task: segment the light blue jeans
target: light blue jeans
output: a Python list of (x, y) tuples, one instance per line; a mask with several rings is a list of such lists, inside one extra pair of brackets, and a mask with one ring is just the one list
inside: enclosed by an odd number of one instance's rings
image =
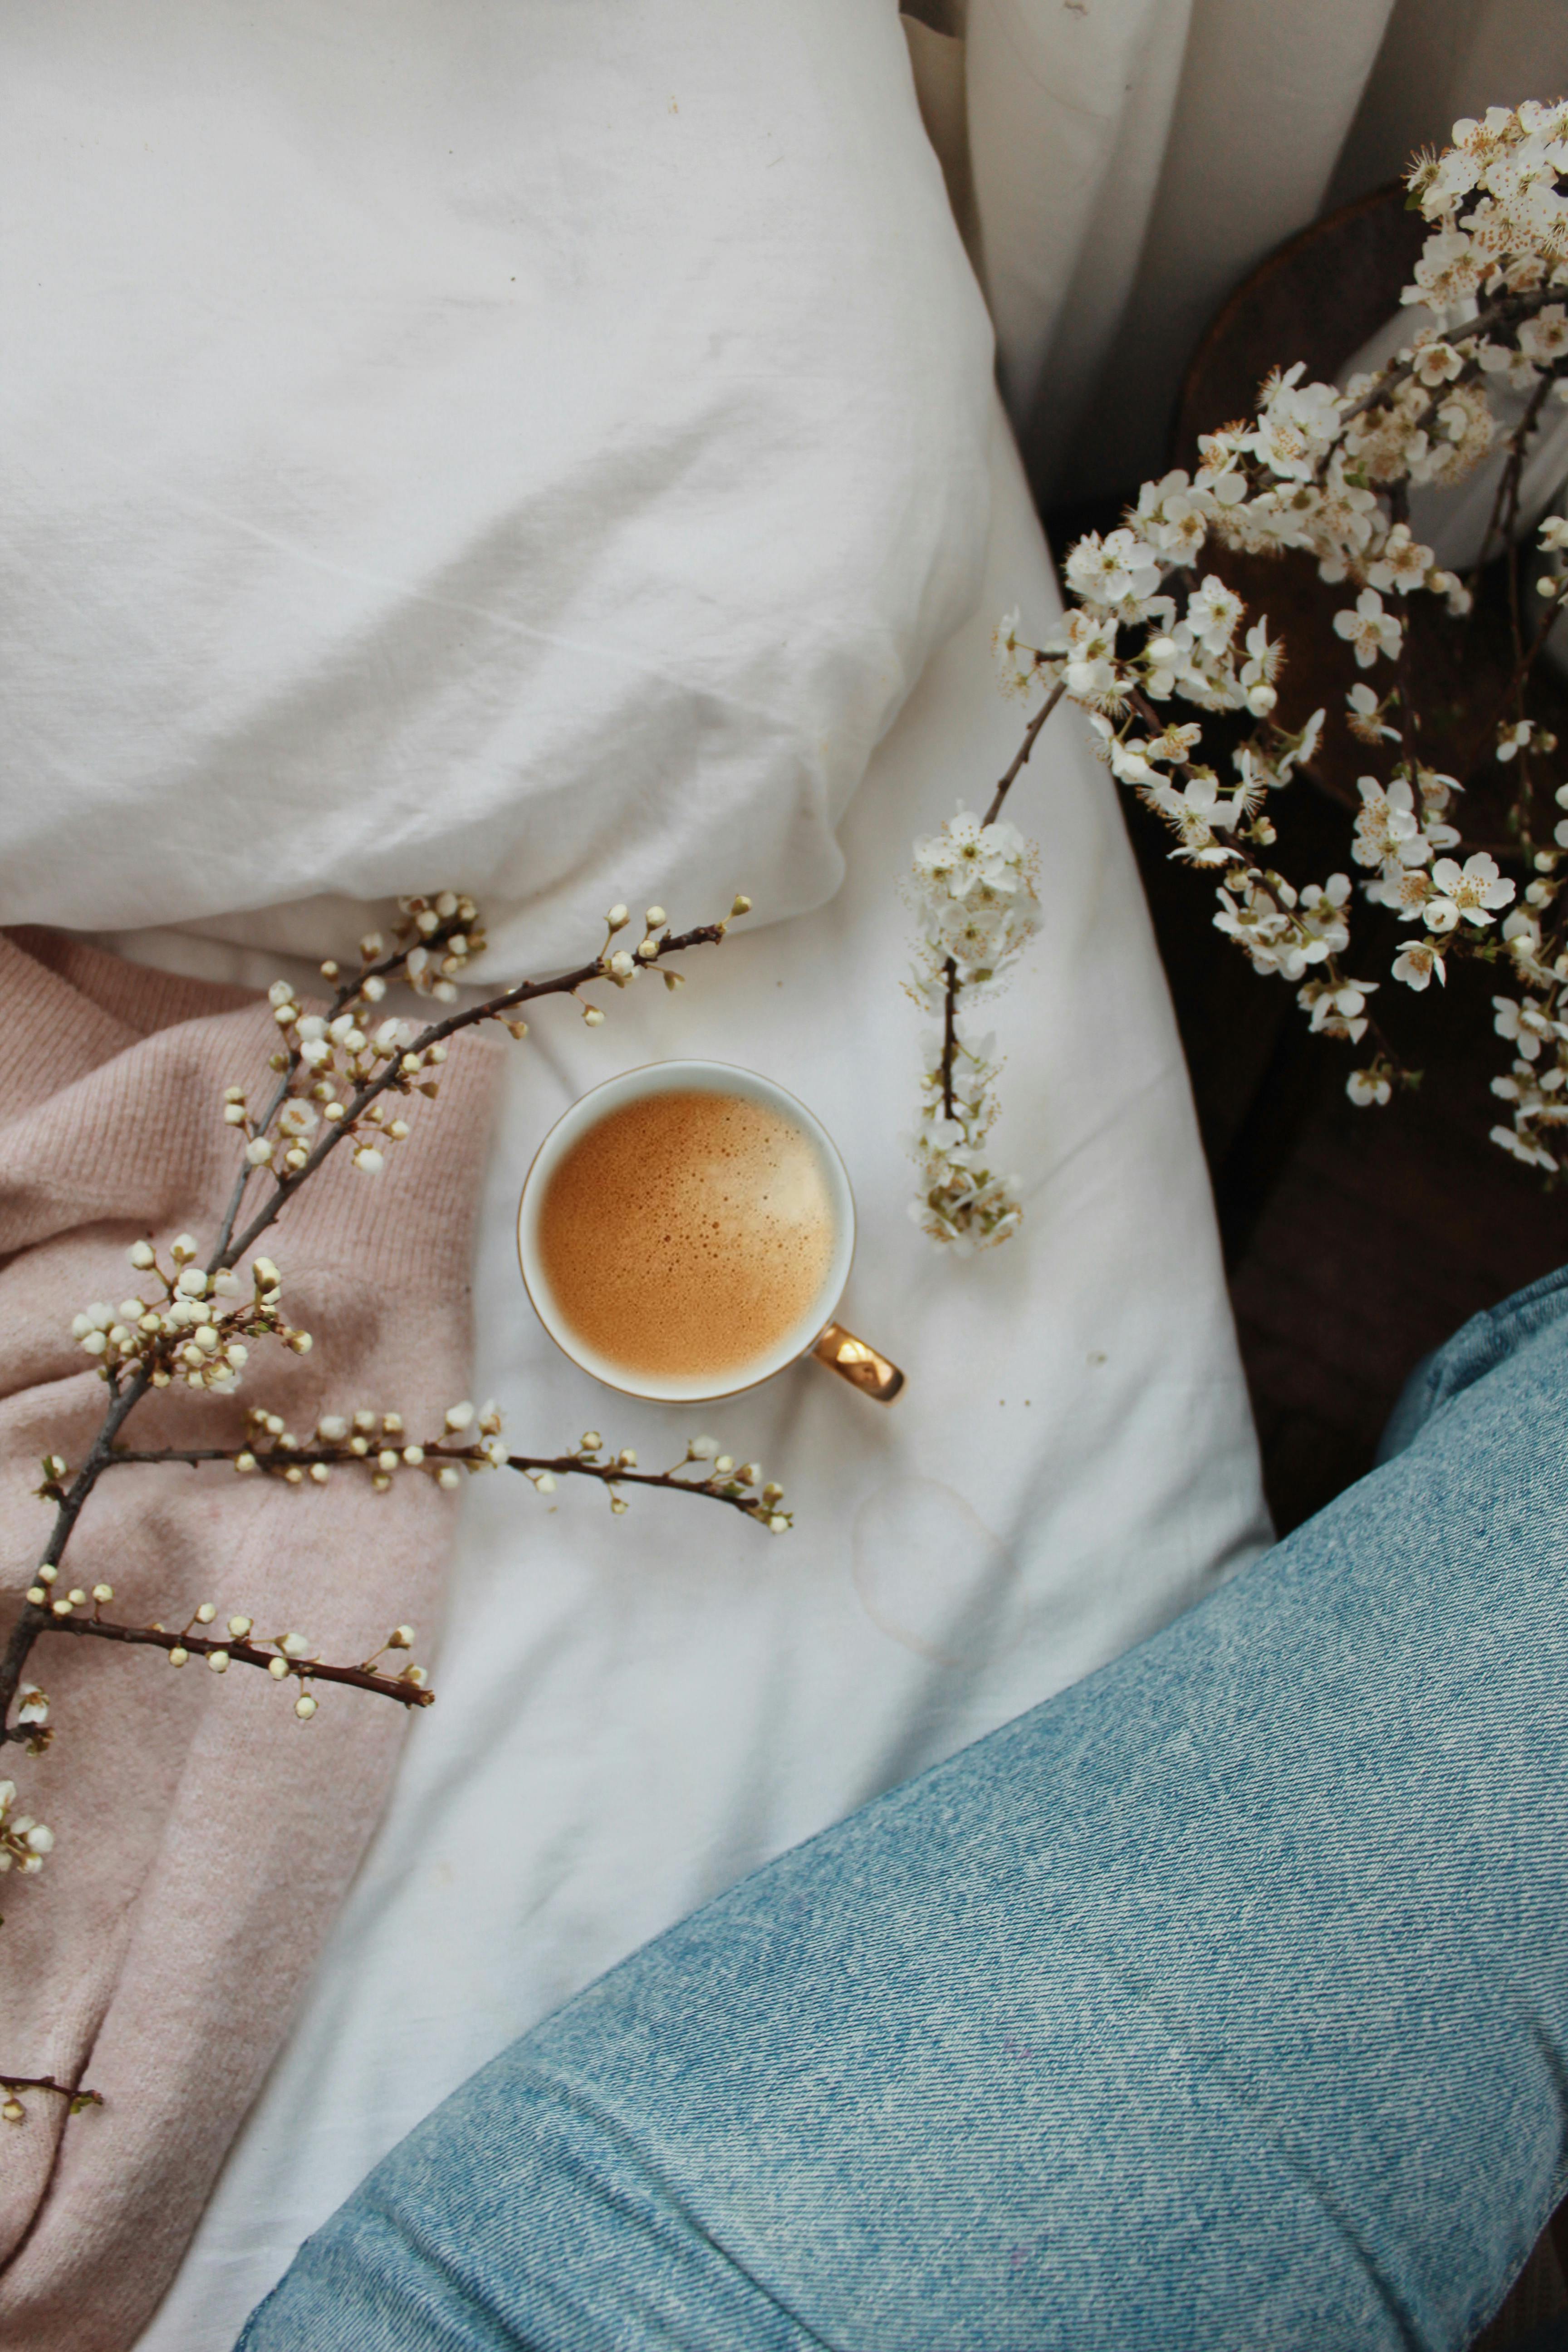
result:
[(1568, 1996), (1568, 1270), (1469, 1324), (1416, 1376), (1375, 1472), (1214, 1597), (1130, 1655), (769, 1865), (617, 1969), (479, 2074), (395, 2149), (302, 2252), (240, 2338), (246, 2352), (1346, 2352), (1464, 2346), (1499, 2302), (1565, 2186)]

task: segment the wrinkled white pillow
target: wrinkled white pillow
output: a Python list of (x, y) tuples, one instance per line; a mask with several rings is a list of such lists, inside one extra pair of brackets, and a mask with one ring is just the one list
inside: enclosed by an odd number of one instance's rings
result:
[(683, 919), (719, 910), (743, 886), (775, 917), (822, 903), (839, 879), (833, 825), (930, 650), (970, 609), (985, 532), (990, 333), (917, 112), (894, 0), (11, 0), (0, 23), (4, 548), (0, 918), (99, 929), (174, 921), (315, 955), (342, 946), (362, 900), (448, 882), (474, 889), (492, 913), (493, 968), (575, 960), (614, 898), (655, 894)]

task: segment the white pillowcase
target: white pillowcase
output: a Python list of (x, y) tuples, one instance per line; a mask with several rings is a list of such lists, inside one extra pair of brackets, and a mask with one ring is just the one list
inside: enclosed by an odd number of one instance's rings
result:
[(450, 881), (476, 891), (492, 913), (493, 969), (574, 960), (612, 899), (646, 891), (695, 919), (748, 887), (770, 917), (821, 904), (842, 873), (833, 826), (928, 654), (973, 605), (985, 531), (990, 333), (918, 115), (894, 3), (889, 0), (12, 0), (0, 28), (0, 201), (10, 223), (0, 288), (9, 348), (0, 412), (7, 743), (0, 815), (0, 918), (100, 929), (167, 921), (315, 955), (341, 946), (360, 901)]

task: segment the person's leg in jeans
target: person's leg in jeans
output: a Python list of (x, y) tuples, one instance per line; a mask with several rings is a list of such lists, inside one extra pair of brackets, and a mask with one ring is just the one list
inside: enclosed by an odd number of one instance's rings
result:
[(763, 1870), (626, 1963), (484, 2069), (400, 2146), (307, 2247), (241, 2337), (247, 2352), (527, 2347), (533, 2352), (749, 2352), (828, 2345), (839, 2352), (1331, 2352), (1464, 2345), (1497, 2303), (1563, 2189), (1568, 2042), (1568, 1273), (1473, 1323), (1426, 1366), (1394, 1429), (1402, 1450), (1229, 1586), (1134, 1653)]

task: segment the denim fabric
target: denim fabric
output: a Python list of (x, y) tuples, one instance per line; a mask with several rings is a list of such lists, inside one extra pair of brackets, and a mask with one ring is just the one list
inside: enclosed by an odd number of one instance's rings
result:
[(1568, 2010), (1568, 1272), (1471, 1323), (1422, 1370), (1383, 1466), (1225, 1589), (1136, 1652), (765, 1868), (632, 1958), (487, 2066), (393, 2152), (300, 2255), (242, 2335), (243, 2352), (1358, 2352), (1463, 2346), (1497, 2304), (1564, 2187)]

